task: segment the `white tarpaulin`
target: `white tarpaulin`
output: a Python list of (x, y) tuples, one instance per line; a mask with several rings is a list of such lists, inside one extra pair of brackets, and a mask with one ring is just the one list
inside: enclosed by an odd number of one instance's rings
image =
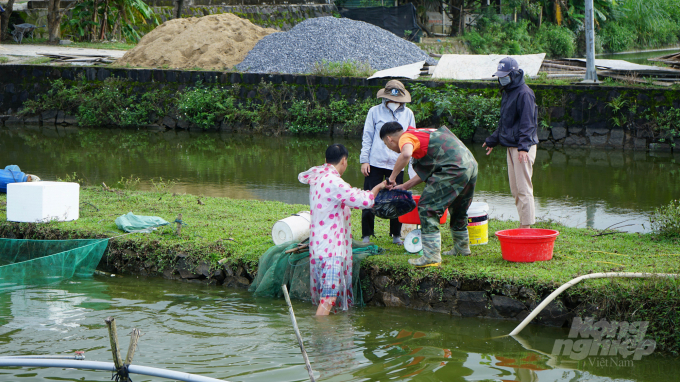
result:
[(425, 64), (425, 61), (421, 61), (416, 63), (392, 68), (379, 71), (374, 74), (367, 79), (380, 78), (401, 78), (416, 79), (420, 76), (421, 70)]
[[(440, 58), (432, 76), (433, 79), (447, 79), (470, 80), (490, 79), (496, 71), (500, 60), (509, 56), (505, 55), (461, 55), (445, 54)], [(528, 77), (536, 77), (545, 57), (545, 52), (540, 54), (524, 55), (509, 55), (517, 61), (519, 66)]]

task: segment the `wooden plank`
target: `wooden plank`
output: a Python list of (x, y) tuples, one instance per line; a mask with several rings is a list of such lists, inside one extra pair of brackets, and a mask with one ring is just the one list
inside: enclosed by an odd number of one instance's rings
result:
[[(625, 76), (615, 74), (603, 73), (598, 73), (599, 76), (612, 78), (626, 82), (630, 82), (646, 84), (648, 81), (643, 79), (627, 77)], [(669, 87), (674, 85), (672, 84), (674, 83), (668, 83), (657, 81), (653, 81), (652, 84), (659, 86)]]
[(567, 65), (557, 64), (552, 63), (543, 61), (545, 62), (541, 65), (548, 68), (554, 68), (572, 71), (585, 71), (585, 67)]

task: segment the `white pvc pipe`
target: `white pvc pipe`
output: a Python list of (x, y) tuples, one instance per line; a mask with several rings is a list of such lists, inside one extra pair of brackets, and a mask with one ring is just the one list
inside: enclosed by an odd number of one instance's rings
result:
[[(13, 366), (26, 367), (44, 367), (67, 368), (98, 370), (116, 372), (115, 364), (107, 362), (68, 360), (40, 359), (14, 358), (0, 358), (0, 367), (9, 367)], [(130, 373), (165, 378), (188, 382), (225, 382), (225, 381), (207, 377), (187, 373), (143, 366), (129, 365), (127, 370)]]
[(566, 283), (552, 293), (527, 316), (510, 334), (514, 336), (520, 333), (542, 310), (560, 294), (565, 290), (581, 281), (586, 279), (607, 278), (621, 277), (626, 278), (639, 278), (668, 277), (675, 278), (680, 277), (680, 274), (645, 273), (613, 272), (607, 273), (594, 273), (578, 277)]
[(19, 356), (0, 356), (0, 359), (6, 359), (4, 358), (15, 359), (19, 358), (24, 359), (52, 359), (75, 360), (83, 360), (85, 359), (84, 355), (21, 355)]

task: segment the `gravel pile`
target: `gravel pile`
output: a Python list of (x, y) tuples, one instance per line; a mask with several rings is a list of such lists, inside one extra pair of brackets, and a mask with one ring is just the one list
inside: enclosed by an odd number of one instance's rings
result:
[(414, 63), (420, 61), (426, 61), (430, 64), (436, 64), (436, 61), (414, 44), (399, 37), (390, 32), (368, 23), (343, 18), (329, 17), (306, 19), (288, 32), (270, 34), (259, 41), (236, 68), (243, 71), (254, 73), (310, 73), (317, 62), (340, 62), (351, 61), (369, 63), (374, 70), (381, 70)]

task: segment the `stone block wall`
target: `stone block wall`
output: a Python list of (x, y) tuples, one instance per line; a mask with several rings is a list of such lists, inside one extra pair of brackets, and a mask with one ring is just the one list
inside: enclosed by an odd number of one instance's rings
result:
[[(363, 269), (361, 274), (364, 302), (369, 305), (393, 307), (402, 307), (448, 314), (461, 317), (483, 317), (514, 320), (524, 320), (545, 296), (531, 288), (511, 285), (494, 285), (484, 280), (451, 280), (443, 283), (427, 277), (417, 282), (416, 291), (404, 281), (396, 281), (391, 274), (375, 269)], [(567, 297), (557, 299), (547, 306), (536, 318), (534, 322), (550, 326), (562, 327), (573, 318), (575, 310), (587, 308), (578, 301), (573, 301)]]
[[(539, 113), (540, 128), (538, 132), (539, 146), (549, 148), (576, 147), (621, 148), (640, 150), (669, 151), (674, 150), (680, 153), (680, 137), (664, 136), (664, 132), (658, 130), (655, 125), (656, 118), (671, 108), (680, 109), (680, 92), (663, 89), (615, 87), (613, 86), (566, 86), (530, 85), (535, 92)], [(483, 142), (490, 132), (479, 128), (472, 139), (477, 142)], [(612, 106), (614, 100), (626, 101), (621, 111), (615, 111)]]
[[(566, 86), (532, 85), (539, 108), (539, 116), (542, 126), (539, 130), (540, 145), (546, 147), (580, 146), (680, 152), (680, 139), (669, 140), (653, 128), (653, 117), (673, 107), (680, 109), (680, 93), (662, 89), (613, 87), (609, 86)], [(0, 74), (0, 115), (4, 124), (23, 124), (26, 120), (15, 116), (27, 99), (35, 99), (49, 90), (54, 80), (61, 79), (67, 83), (81, 80), (99, 82), (111, 77), (124, 79), (140, 94), (151, 89), (165, 89), (180, 91), (199, 82), (224, 86), (240, 85), (239, 101), (244, 104), (249, 100), (268, 102), (256, 90), (263, 81), (276, 86), (288, 86), (298, 99), (315, 99), (324, 104), (334, 99), (344, 98), (351, 102), (373, 98), (387, 80), (356, 78), (204, 71), (189, 71), (158, 69), (137, 69), (102, 67), (65, 67), (30, 65), (3, 65)], [(493, 83), (466, 81), (450, 82), (419, 81), (430, 88), (443, 89), (448, 83), (470, 93), (497, 88)], [(26, 117), (32, 122), (65, 124), (74, 123), (72, 118), (62, 111), (53, 118), (47, 115)], [(161, 116), (153, 127), (162, 128), (191, 129), (189, 125), (172, 116)], [(616, 114), (609, 105), (613, 99), (625, 99), (630, 107)], [(214, 127), (226, 130), (252, 132), (247, 125), (223, 125)], [(447, 122), (440, 116), (432, 115), (421, 126), (434, 126)], [(490, 132), (478, 128), (472, 139), (481, 142)], [(350, 135), (360, 135), (362, 126), (357, 126), (354, 130), (341, 132)], [(612, 122), (616, 118), (622, 122), (616, 124)], [(413, 81), (404, 80), (407, 86)]]

